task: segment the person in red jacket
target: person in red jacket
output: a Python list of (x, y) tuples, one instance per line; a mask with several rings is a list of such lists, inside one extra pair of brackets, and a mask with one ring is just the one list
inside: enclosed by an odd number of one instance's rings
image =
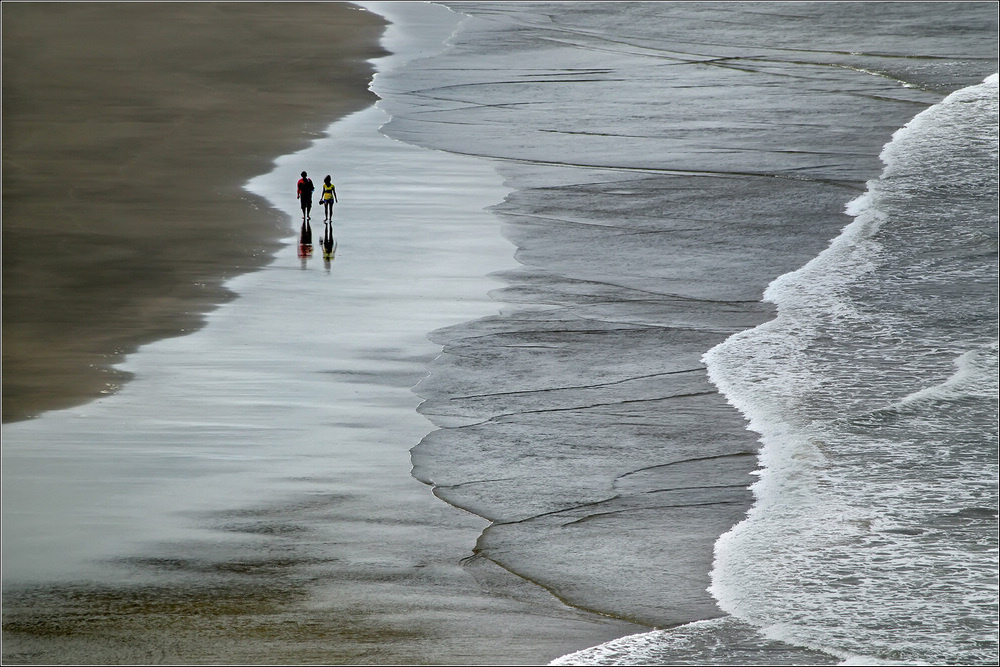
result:
[(302, 211), (303, 221), (311, 219), (311, 200), (313, 192), (315, 188), (311, 180), (307, 176), (307, 171), (302, 171), (300, 179), (297, 184), (297, 199), (299, 199)]

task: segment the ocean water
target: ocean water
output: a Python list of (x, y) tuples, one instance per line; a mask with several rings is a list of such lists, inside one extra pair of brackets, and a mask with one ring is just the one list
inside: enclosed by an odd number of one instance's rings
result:
[(446, 51), (380, 76), (376, 89), (392, 119), (382, 131), (406, 142), (491, 159), (514, 191), (495, 209), (523, 267), (500, 275), (509, 285), (493, 295), (510, 305), (500, 315), (433, 332), (445, 349), (417, 390), (426, 400), (420, 409), (440, 427), (413, 449), (414, 472), (444, 500), (491, 520), (477, 552), (545, 587), (569, 604), (669, 629), (626, 638), (564, 657), (552, 664), (994, 663), (997, 657), (997, 112), (995, 11), (985, 4), (795, 3), (443, 3), (464, 16)]
[[(600, 664), (630, 662), (637, 656), (653, 662), (726, 651), (727, 640), (755, 632), (774, 641), (817, 649), (852, 664), (991, 664), (997, 656), (997, 260), (997, 75), (982, 84), (957, 91), (901, 128), (881, 153), (886, 168), (848, 208), (856, 220), (817, 259), (771, 283), (764, 297), (778, 305), (777, 319), (732, 337), (705, 354), (711, 377), (762, 437), (761, 471), (750, 516), (718, 540), (711, 592), (736, 620), (693, 624), (675, 631), (631, 638), (587, 652), (586, 658)], [(763, 651), (773, 651), (776, 644), (759, 642)]]
[(761, 475), (753, 487), (756, 502), (747, 519), (719, 540), (712, 589), (724, 610), (782, 640), (827, 650), (835, 655), (938, 664), (986, 664), (997, 657), (997, 365), (997, 154), (998, 94), (996, 74), (980, 85), (964, 88), (920, 114), (894, 135), (881, 154), (886, 169), (848, 209), (856, 218), (825, 252), (801, 269), (776, 279), (764, 296), (779, 306), (776, 320), (731, 338), (705, 355), (712, 379), (762, 436)]

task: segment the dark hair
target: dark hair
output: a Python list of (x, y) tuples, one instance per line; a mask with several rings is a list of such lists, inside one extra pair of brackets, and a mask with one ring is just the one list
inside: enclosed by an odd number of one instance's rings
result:
[(307, 172), (305, 171), (301, 172), (301, 174), (303, 178), (307, 176)]
[(328, 175), (324, 178), (324, 182), (326, 183), (330, 183), (331, 179), (331, 177), (332, 176)]

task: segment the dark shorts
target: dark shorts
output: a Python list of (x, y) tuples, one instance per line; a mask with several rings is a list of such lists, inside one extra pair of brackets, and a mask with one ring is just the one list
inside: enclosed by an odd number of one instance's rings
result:
[(302, 210), (311, 209), (311, 198), (301, 197), (300, 200)]

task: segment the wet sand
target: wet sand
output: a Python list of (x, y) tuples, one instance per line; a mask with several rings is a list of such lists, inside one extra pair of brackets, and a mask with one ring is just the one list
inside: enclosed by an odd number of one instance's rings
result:
[(14, 421), (85, 402), (112, 390), (128, 378), (109, 367), (143, 343), (192, 331), (201, 324), (205, 313), (231, 297), (221, 285), (226, 279), (269, 262), (284, 224), (282, 215), (249, 196), (241, 187), (252, 176), (266, 171), (274, 157), (302, 148), (336, 117), (367, 107), (376, 99), (367, 89), (384, 24), (379, 16), (339, 3), (4, 3), (3, 16), (3, 422)]
[[(349, 201), (379, 204), (379, 197), (348, 194), (338, 215), (344, 226), (332, 281), (317, 257), (302, 271), (286, 241), (293, 202), (280, 212), (241, 189), (248, 177), (268, 171), (272, 160), (310, 142), (337, 114), (368, 105), (366, 58), (378, 53), (379, 20), (339, 5), (73, 6), (77, 61), (96, 59), (108, 68), (123, 67), (116, 49), (98, 56), (99, 47), (122, 28), (101, 28), (109, 11), (159, 25), (161, 51), (145, 63), (152, 71), (169, 51), (191, 68), (149, 88), (150, 98), (110, 109), (123, 118), (104, 124), (108, 109), (76, 110), (74, 166), (37, 163), (24, 139), (3, 149), (37, 171), (5, 169), (5, 210), (36, 212), (5, 225), (5, 305), (6, 326), (27, 351), (21, 372), (38, 377), (37, 392), (5, 366), (5, 420), (86, 401), (120, 379), (90, 365), (119, 364), (114, 373), (136, 376), (115, 395), (4, 427), (4, 548), (26, 552), (17, 565), (42, 572), (42, 581), (28, 584), (4, 556), (4, 664), (505, 664), (535, 664), (645, 627), (567, 607), (541, 588), (471, 552), (487, 521), (444, 504), (411, 476), (407, 450), (429, 427), (414, 409), (419, 400), (410, 390), (434, 354), (421, 313), (435, 316), (440, 289), (409, 298), (410, 283), (394, 274), (418, 245), (402, 243), (401, 257), (386, 258), (390, 225), (351, 225)], [(32, 223), (60, 209), (50, 196), (26, 192), (34, 175), (74, 171), (66, 192), (80, 200), (78, 215), (65, 217), (68, 230), (46, 231), (47, 243), (74, 238), (73, 246), (18, 260), (16, 250), (41, 252)], [(313, 85), (329, 68), (298, 78), (292, 40), (320, 10), (325, 18), (306, 29), (313, 44), (335, 29), (343, 62), (315, 51), (324, 64), (339, 62), (343, 98)], [(312, 305), (329, 296), (331, 281), (345, 291), (329, 307), (358, 299), (387, 317), (365, 335), (333, 332), (329, 313)], [(4, 13), (4, 49), (20, 48), (42, 62), (46, 56), (26, 43), (51, 31), (44, 5)], [(225, 304), (224, 279), (263, 266), (277, 247), (276, 263), (235, 283), (269, 275), (269, 289), (249, 289)], [(381, 333), (399, 320), (421, 331), (418, 350), (381, 349)], [(263, 315), (254, 298), (275, 304), (306, 282), (312, 287), (290, 316)], [(362, 183), (337, 182), (355, 194), (382, 158), (407, 175), (421, 170), (397, 163), (395, 148), (384, 157), (359, 150), (377, 164), (347, 170)], [(255, 326), (276, 338), (260, 342), (265, 352), (231, 370), (226, 355), (244, 355)], [(419, 282), (468, 284), (420, 253), (430, 266)], [(375, 233), (370, 252), (385, 265), (366, 264), (351, 227)], [(147, 341), (188, 330), (206, 317), (210, 325), (194, 335), (162, 340), (125, 359), (126, 352)], [(56, 304), (67, 325), (42, 318), (41, 298)], [(41, 119), (11, 113), (28, 138)], [(200, 60), (191, 53), (199, 34), (215, 43)], [(5, 79), (5, 104), (17, 108), (15, 76)], [(113, 82), (101, 80), (103, 100), (125, 95)], [(396, 194), (383, 201), (409, 211), (411, 195)], [(106, 186), (113, 174), (120, 184), (144, 173), (142, 186)], [(359, 221), (394, 221), (395, 215), (357, 213)], [(301, 343), (302, 368), (294, 368), (289, 343)], [(20, 411), (7, 416), (8, 377), (18, 406)], [(402, 287), (398, 305), (385, 293), (383, 282)], [(242, 392), (242, 369), (261, 374)], [(163, 30), (167, 11), (174, 11), (178, 30)], [(312, 400), (304, 417), (293, 403), (305, 395)], [(20, 78), (39, 71), (26, 54)], [(352, 346), (374, 348), (369, 356), (346, 352)], [(46, 149), (57, 163), (66, 143)], [(293, 376), (272, 378), (269, 363)], [(372, 277), (344, 277), (349, 266)], [(365, 421), (381, 420), (385, 430), (365, 428)], [(415, 312), (409, 319), (398, 315), (404, 303)], [(296, 319), (309, 311), (316, 319), (304, 325)], [(228, 42), (232, 59), (214, 52)], [(280, 364), (265, 355), (281, 347)], [(269, 74), (262, 61), (283, 63)], [(338, 35), (351, 33), (354, 52)], [(327, 166), (326, 154), (308, 159)], [(94, 570), (72, 570), (82, 560)], [(48, 335), (43, 355), (36, 343)]]

